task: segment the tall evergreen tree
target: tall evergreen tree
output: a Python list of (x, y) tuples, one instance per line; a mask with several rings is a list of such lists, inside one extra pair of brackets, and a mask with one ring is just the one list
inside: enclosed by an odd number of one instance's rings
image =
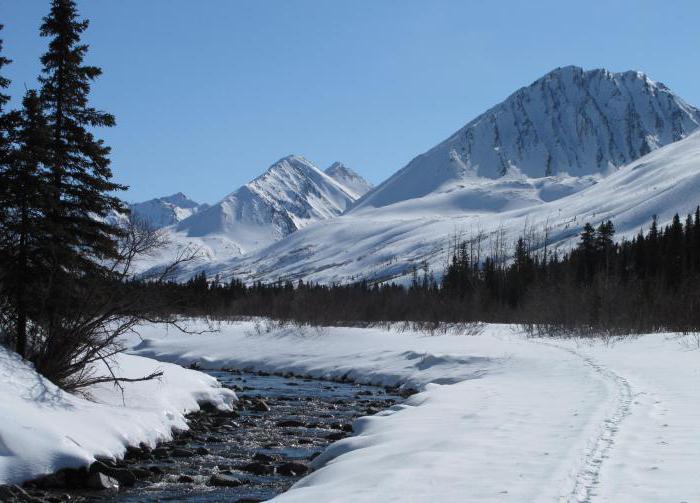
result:
[(615, 246), (614, 239), (615, 230), (612, 221), (608, 220), (607, 222), (602, 222), (597, 229), (595, 237), (595, 245), (598, 256), (598, 267), (604, 271), (606, 278), (611, 272), (611, 256)]
[(591, 280), (595, 271), (596, 251), (596, 233), (595, 229), (590, 223), (586, 223), (580, 235), (580, 240), (578, 246), (579, 253), (578, 258), (577, 277), (580, 282), (589, 283)]
[(116, 123), (113, 116), (90, 106), (88, 100), (91, 82), (103, 73), (100, 68), (82, 64), (89, 46), (80, 42), (81, 35), (88, 28), (88, 21), (79, 19), (74, 0), (52, 0), (50, 14), (44, 18), (39, 34), (50, 39), (48, 51), (42, 56), (41, 97), (51, 134), (49, 149), (50, 188), (52, 192), (52, 207), (48, 217), (49, 223), (48, 230), (52, 238), (52, 291), (48, 299), (50, 316), (60, 309), (61, 298), (70, 302), (70, 291), (73, 277), (101, 272), (100, 261), (116, 257), (116, 239), (120, 233), (119, 229), (103, 220), (112, 210), (125, 211), (122, 202), (110, 193), (127, 188), (113, 182), (108, 155), (110, 150), (101, 139), (96, 138), (91, 131), (98, 127), (111, 127)]
[(3, 279), (4, 295), (9, 295), (11, 301), (7, 307), (14, 319), (12, 334), (17, 352), (23, 357), (27, 356), (28, 329), (27, 324), (32, 306), (39, 307), (34, 303), (45, 296), (40, 293), (48, 273), (46, 266), (46, 251), (49, 247), (45, 228), (48, 203), (45, 169), (50, 135), (38, 95), (35, 91), (28, 91), (23, 101), (23, 109), (18, 121), (13, 141), (13, 146), (1, 178), (3, 190), (0, 194), (0, 205), (6, 210), (1, 225), (4, 238), (0, 253), (4, 269)]
[[(3, 45), (3, 41), (4, 40), (0, 39), (0, 72), (3, 70), (3, 67), (10, 63), (12, 61), (2, 55)], [(5, 105), (9, 102), (10, 96), (3, 93), (5, 92), (0, 92), (0, 114), (4, 113), (4, 109)], [(4, 76), (0, 73), (0, 90), (4, 90), (8, 88), (10, 84), (10, 80)], [(4, 25), (0, 24), (0, 31), (4, 30)]]
[[(11, 206), (4, 202), (9, 198), (9, 189), (8, 176), (11, 170), (14, 138), (18, 117), (14, 112), (7, 113), (5, 108), (11, 98), (3, 91), (10, 86), (10, 80), (2, 74), (3, 68), (12, 61), (2, 55), (3, 42), (0, 38), (0, 310), (1, 314), (0, 319), (4, 319), (12, 316), (12, 293), (8, 276), (10, 268), (8, 259), (11, 255), (13, 237), (9, 230), (9, 224), (13, 215)], [(5, 337), (12, 339), (11, 334), (5, 334)], [(4, 28), (0, 24), (0, 31)]]
[[(12, 134), (17, 118), (17, 114), (13, 113), (6, 113), (5, 108), (11, 97), (3, 92), (8, 88), (10, 84), (10, 80), (3, 76), (2, 72), (5, 66), (11, 63), (12, 61), (2, 55), (3, 45), (3, 40), (0, 38), (0, 175), (6, 167), (9, 160), (9, 156), (11, 149), (11, 140)], [(4, 218), (5, 209), (0, 207), (0, 221)], [(4, 27), (0, 23), (0, 32)], [(0, 186), (0, 191), (4, 190), (1, 184)]]
[(667, 227), (665, 235), (667, 241), (666, 246), (664, 263), (666, 272), (666, 280), (669, 286), (676, 289), (680, 284), (683, 271), (684, 259), (684, 251), (683, 247), (684, 243), (683, 228), (678, 214), (675, 214), (669, 227)]

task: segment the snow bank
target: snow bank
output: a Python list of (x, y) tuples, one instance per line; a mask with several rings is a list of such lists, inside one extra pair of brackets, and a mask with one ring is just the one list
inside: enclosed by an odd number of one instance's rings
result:
[(236, 395), (229, 390), (220, 387), (216, 380), (205, 374), (137, 356), (119, 355), (117, 361), (119, 375), (138, 378), (160, 368), (165, 374), (160, 380), (127, 384), (123, 395), (111, 385), (96, 386), (90, 389), (94, 402), (64, 392), (38, 374), (15, 354), (0, 347), (0, 484), (18, 483), (66, 467), (77, 467), (93, 463), (95, 456), (122, 457), (128, 445), (138, 445), (142, 442), (152, 446), (159, 442), (171, 439), (173, 429), (187, 429), (185, 414), (199, 409), (198, 403), (209, 402), (223, 409), (229, 408)]
[(293, 372), (321, 377), (348, 377), (367, 383), (411, 386), (422, 390), (403, 404), (372, 417), (360, 418), (354, 425), (355, 435), (335, 443), (314, 462), (315, 471), (277, 499), (286, 502), (331, 501), (603, 501), (626, 502), (653, 501), (700, 501), (700, 481), (693, 473), (700, 461), (700, 388), (696, 385), (700, 367), (700, 351), (689, 351), (672, 338), (654, 335), (609, 345), (529, 340), (506, 326), (488, 326), (480, 336), (426, 336), (414, 333), (397, 334), (376, 329), (329, 328), (321, 331), (274, 330), (269, 333), (256, 333), (252, 324), (224, 325), (219, 333), (199, 336), (168, 335), (153, 328), (136, 353), (185, 364), (197, 359), (205, 367), (231, 366)]

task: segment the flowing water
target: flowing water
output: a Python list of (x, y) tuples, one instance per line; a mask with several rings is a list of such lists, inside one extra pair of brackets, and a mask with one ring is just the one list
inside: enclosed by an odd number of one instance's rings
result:
[[(330, 443), (352, 433), (352, 421), (360, 416), (373, 414), (396, 403), (401, 397), (380, 387), (231, 371), (207, 371), (224, 385), (235, 390), (240, 399), (238, 413), (229, 415), (212, 412), (196, 414), (191, 417), (192, 430), (179, 437), (173, 442), (151, 452), (137, 453), (127, 458), (126, 468), (154, 475), (139, 481), (131, 488), (122, 488), (117, 492), (71, 491), (71, 501), (86, 500), (124, 502), (180, 501), (207, 502), (265, 501), (286, 490), (304, 475), (310, 461), (323, 451)], [(234, 487), (223, 487), (215, 484), (238, 485)]]

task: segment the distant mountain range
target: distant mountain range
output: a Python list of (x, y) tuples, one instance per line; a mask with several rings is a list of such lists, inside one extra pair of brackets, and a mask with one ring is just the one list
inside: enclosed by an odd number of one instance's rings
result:
[(203, 210), (207, 209), (209, 205), (205, 203), (200, 204), (190, 199), (182, 193), (179, 192), (170, 196), (152, 199), (144, 202), (131, 204), (129, 206), (132, 216), (136, 218), (149, 223), (153, 228), (160, 228), (175, 224)]
[[(187, 237), (205, 237), (215, 235), (223, 236), (235, 243), (242, 253), (270, 244), (312, 223), (341, 215), (361, 195), (370, 187), (360, 176), (338, 163), (331, 166), (332, 176), (323, 172), (312, 163), (301, 156), (292, 155), (275, 162), (260, 176), (225, 197), (214, 205), (179, 222), (173, 231)], [(349, 187), (344, 182), (351, 182)]]
[(186, 247), (199, 249), (205, 262), (223, 260), (241, 255), (273, 243), (302, 228), (319, 221), (339, 216), (373, 186), (351, 169), (336, 161), (324, 172), (303, 156), (289, 155), (272, 164), (263, 174), (239, 188), (211, 206), (194, 202), (182, 194), (131, 205), (133, 215), (147, 221), (154, 227), (164, 229), (170, 243), (168, 250), (144, 263), (150, 266), (170, 259), (179, 251)]
[(700, 202), (700, 134), (691, 134), (700, 127), (700, 111), (640, 72), (611, 73), (605, 70), (585, 71), (576, 67), (557, 68), (468, 123), (449, 138), (415, 159), (376, 188), (338, 162), (323, 172), (300, 155), (283, 158), (261, 175), (209, 208), (198, 207), (193, 214), (166, 227), (176, 248), (194, 244), (203, 250), (203, 259), (183, 272), (182, 280), (197, 271), (264, 281), (302, 278), (316, 281), (405, 280), (416, 265), (426, 263), (439, 274), (446, 261), (449, 241), (457, 234), (481, 234), (514, 239), (528, 227), (547, 225), (553, 246), (570, 244), (584, 223), (611, 217), (622, 235), (636, 232), (656, 214), (668, 220), (676, 210), (684, 212)]

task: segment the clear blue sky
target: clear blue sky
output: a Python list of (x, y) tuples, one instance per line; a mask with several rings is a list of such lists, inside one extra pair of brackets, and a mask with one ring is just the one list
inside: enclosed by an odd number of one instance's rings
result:
[[(518, 88), (558, 66), (573, 64), (589, 68), (603, 67), (616, 71), (638, 69), (665, 83), (692, 104), (700, 105), (700, 1), (688, 0), (664, 2), (643, 0), (534, 1), (288, 0), (267, 1), (201, 0), (78, 0), (82, 15), (92, 21), (83, 39), (91, 45), (89, 60), (105, 70), (93, 93), (93, 104), (116, 114), (118, 126), (101, 134), (112, 147), (115, 179), (132, 187), (125, 198), (134, 201), (181, 191), (200, 201), (213, 202), (259, 174), (276, 160), (290, 153), (303, 154), (323, 168), (339, 159), (376, 184)], [(49, 0), (0, 0), (0, 23), (4, 23), (5, 54), (16, 61), (8, 70), (16, 96), (34, 83), (46, 41), (38, 36), (38, 25), (48, 9)]]

